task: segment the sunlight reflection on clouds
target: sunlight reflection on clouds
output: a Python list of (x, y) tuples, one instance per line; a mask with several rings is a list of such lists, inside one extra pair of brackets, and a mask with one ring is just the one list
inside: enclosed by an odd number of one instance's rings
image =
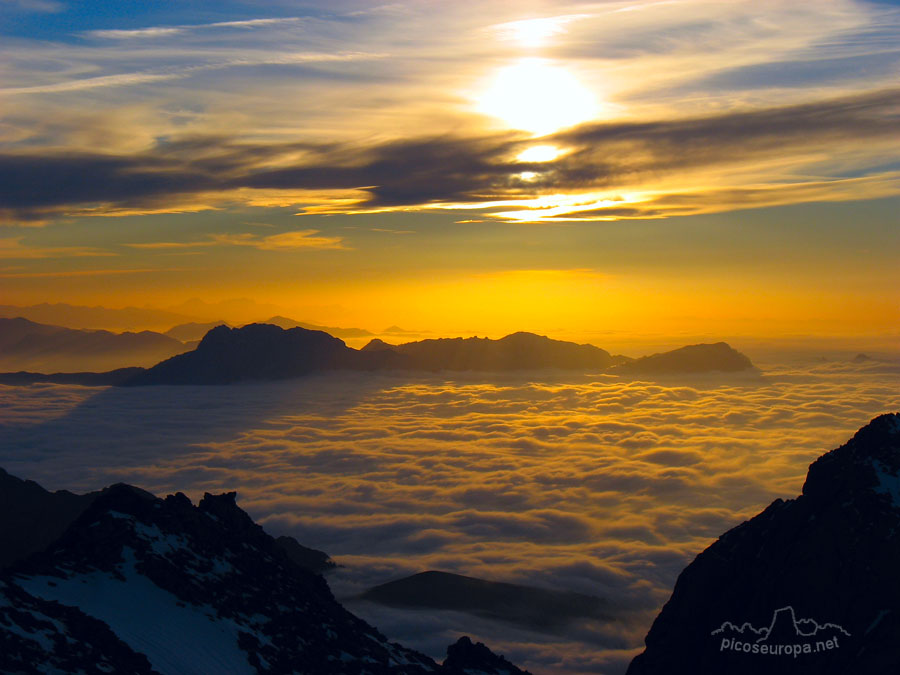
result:
[(54, 489), (88, 490), (122, 479), (162, 494), (181, 489), (195, 499), (204, 491), (238, 490), (241, 505), (273, 532), (293, 534), (304, 544), (326, 550), (344, 566), (330, 580), (339, 597), (350, 597), (370, 585), (430, 568), (489, 578), (573, 590), (605, 597), (617, 606), (618, 622), (574, 626), (564, 635), (543, 635), (450, 613), (431, 613), (423, 628), (421, 616), (350, 600), (350, 607), (398, 639), (437, 655), (456, 633), (467, 631), (539, 672), (620, 672), (685, 564), (723, 531), (760, 511), (772, 498), (797, 495), (809, 463), (824, 451), (837, 446), (873, 415), (900, 407), (897, 369), (893, 366), (833, 366), (769, 369), (765, 376), (710, 376), (652, 382), (556, 373), (494, 376), (488, 381), (475, 375), (404, 377), (351, 374), (278, 383), (224, 387), (157, 387), (103, 390), (61, 386), (0, 387), (0, 467)]

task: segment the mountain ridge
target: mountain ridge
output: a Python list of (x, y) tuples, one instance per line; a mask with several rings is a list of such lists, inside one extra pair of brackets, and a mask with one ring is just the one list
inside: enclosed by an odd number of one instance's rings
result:
[(361, 675), (472, 675), (501, 672), (495, 667), (500, 663), (508, 675), (528, 675), (501, 657), (466, 640), (450, 647), (447, 668), (427, 656), (390, 641), (373, 627), (348, 612), (335, 599), (323, 577), (297, 564), (283, 547), (236, 505), (236, 493), (206, 494), (196, 506), (181, 492), (162, 499), (133, 486), (118, 484), (101, 490), (56, 540), (43, 550), (19, 559), (0, 574), (0, 672), (28, 672), (36, 662), (58, 672), (179, 673), (183, 672), (290, 673), (301, 663), (306, 673)]
[[(549, 368), (602, 372), (634, 362), (626, 357), (614, 356), (597, 347), (556, 340), (524, 332), (514, 333), (497, 340), (486, 338), (439, 338), (407, 343), (396, 347), (376, 338), (360, 350), (351, 349), (341, 340), (324, 332), (295, 327), (286, 330), (272, 324), (250, 324), (239, 328), (219, 326), (210, 330), (194, 350), (168, 359), (124, 382), (126, 386), (157, 384), (226, 384), (239, 381), (284, 379), (313, 373), (338, 370), (381, 371), (385, 370), (502, 372), (535, 370)], [(723, 343), (711, 345), (695, 345), (688, 349), (691, 360), (681, 371), (673, 366), (673, 358), (664, 355), (665, 372), (704, 372), (701, 367), (707, 357), (707, 370), (730, 369), (734, 360), (753, 368), (748, 358)]]

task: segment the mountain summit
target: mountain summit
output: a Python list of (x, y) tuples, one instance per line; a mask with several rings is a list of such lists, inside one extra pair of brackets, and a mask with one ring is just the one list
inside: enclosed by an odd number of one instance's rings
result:
[(681, 573), (672, 594), (646, 636), (646, 650), (632, 661), (627, 675), (756, 675), (760, 673), (804, 675), (880, 675), (900, 672), (900, 584), (896, 578), (900, 554), (900, 414), (888, 414), (875, 418), (846, 444), (820, 457), (811, 465), (800, 497), (786, 501), (779, 499), (755, 517), (724, 534)]
[(126, 382), (127, 385), (170, 384), (223, 384), (253, 380), (277, 380), (305, 375), (313, 372), (344, 369), (357, 370), (370, 370), (399, 365), (399, 359), (392, 353), (377, 354), (365, 353), (347, 347), (343, 341), (324, 332), (297, 327), (286, 330), (272, 324), (249, 324), (238, 329), (222, 325), (210, 330), (195, 349), (162, 362)]
[(481, 645), (452, 645), (446, 668), (425, 655), (388, 641), (381, 633), (343, 608), (334, 598), (324, 578), (296, 562), (296, 551), (271, 537), (236, 505), (234, 492), (217, 495), (206, 494), (196, 507), (181, 492), (163, 499), (121, 483), (95, 494), (90, 504), (47, 549), (19, 561), (0, 574), (0, 673), (33, 672), (39, 663), (45, 672), (132, 673), (300, 673), (322, 675), (397, 675), (506, 673), (516, 675), (522, 672)]

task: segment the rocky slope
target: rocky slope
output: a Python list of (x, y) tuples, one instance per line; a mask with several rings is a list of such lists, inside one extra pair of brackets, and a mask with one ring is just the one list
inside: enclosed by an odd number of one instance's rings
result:
[(117, 485), (100, 492), (48, 548), (11, 564), (0, 576), (0, 672), (33, 672), (36, 663), (53, 672), (124, 673), (287, 673), (363, 675), (444, 673), (463, 674), (521, 672), (513, 667), (497, 670), (506, 662), (489, 652), (462, 647), (462, 655), (445, 668), (426, 656), (389, 641), (374, 628), (346, 611), (333, 597), (324, 578), (295, 563), (296, 547), (286, 547), (263, 531), (235, 504), (235, 493), (205, 496), (196, 507), (181, 493), (161, 499), (128, 485)]
[(647, 635), (645, 651), (632, 661), (627, 675), (748, 675), (789, 673), (797, 675), (881, 675), (900, 672), (900, 584), (897, 573), (900, 562), (900, 414), (886, 414), (873, 420), (844, 445), (812, 463), (801, 496), (787, 501), (779, 499), (755, 517), (724, 534), (681, 573), (672, 594)]

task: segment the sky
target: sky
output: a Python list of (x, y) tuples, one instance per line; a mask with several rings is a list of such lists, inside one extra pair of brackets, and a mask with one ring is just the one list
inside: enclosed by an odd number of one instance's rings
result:
[(172, 308), (194, 298), (213, 304), (244, 297), (305, 321), (378, 330), (392, 324), (428, 333), (500, 335), (520, 329), (561, 337), (611, 331), (624, 335), (866, 336), (897, 338), (900, 315), (897, 214), (900, 210), (900, 4), (867, 0), (588, 2), (371, 2), (129, 1), (1, 0), (0, 5), (0, 293), (4, 304), (54, 303)]

